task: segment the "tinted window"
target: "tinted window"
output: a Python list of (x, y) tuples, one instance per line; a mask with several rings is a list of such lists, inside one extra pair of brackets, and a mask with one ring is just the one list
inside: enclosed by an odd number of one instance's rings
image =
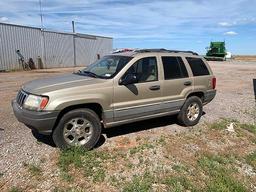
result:
[(155, 57), (146, 57), (148, 58), (143, 58), (137, 61), (130, 67), (126, 73), (132, 73), (136, 74), (139, 83), (140, 82), (146, 82), (159, 80), (158, 79), (157, 62)]
[(188, 74), (185, 66), (181, 58), (179, 57), (162, 57), (162, 61), (164, 69), (164, 76), (166, 80), (169, 79), (175, 79), (188, 77)]
[(205, 64), (202, 60), (203, 59), (197, 58), (188, 57), (186, 58), (190, 66), (194, 76), (198, 76), (209, 75), (209, 72)]

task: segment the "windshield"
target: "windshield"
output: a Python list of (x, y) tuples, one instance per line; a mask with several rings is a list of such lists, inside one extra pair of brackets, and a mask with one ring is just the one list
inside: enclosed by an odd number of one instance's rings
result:
[(101, 59), (90, 65), (86, 68), (84, 70), (80, 71), (80, 74), (83, 74), (95, 77), (108, 79), (112, 78), (129, 62), (132, 58), (133, 57), (123, 56), (117, 56), (109, 55), (111, 56), (106, 56)]

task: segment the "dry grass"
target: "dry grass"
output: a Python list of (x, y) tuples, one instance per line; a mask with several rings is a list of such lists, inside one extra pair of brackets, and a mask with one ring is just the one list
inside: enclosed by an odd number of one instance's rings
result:
[(238, 56), (234, 56), (235, 61), (236, 60), (243, 61), (256, 61), (256, 56), (254, 55), (236, 55)]

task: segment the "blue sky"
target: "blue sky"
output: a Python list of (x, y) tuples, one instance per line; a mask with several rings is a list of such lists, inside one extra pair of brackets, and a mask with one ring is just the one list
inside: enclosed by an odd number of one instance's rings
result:
[[(44, 27), (51, 30), (72, 32), (71, 22), (73, 19), (76, 23), (76, 31), (80, 33), (93, 34), (109, 36), (114, 38), (114, 48), (162, 48), (188, 50), (196, 51), (203, 54), (210, 41), (226, 41), (228, 50), (235, 54), (256, 54), (256, 0), (150, 0), (90, 0), (42, 0), (42, 6), (44, 22)], [(40, 27), (39, 5), (38, 0), (0, 0), (0, 22), (4, 22), (32, 26)]]

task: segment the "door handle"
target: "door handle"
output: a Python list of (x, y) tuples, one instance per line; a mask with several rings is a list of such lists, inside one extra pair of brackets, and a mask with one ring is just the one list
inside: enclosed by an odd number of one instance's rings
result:
[(155, 85), (148, 88), (151, 90), (159, 90), (160, 89), (160, 85)]
[(193, 83), (191, 81), (187, 81), (185, 82), (184, 83), (185, 86), (189, 86)]

